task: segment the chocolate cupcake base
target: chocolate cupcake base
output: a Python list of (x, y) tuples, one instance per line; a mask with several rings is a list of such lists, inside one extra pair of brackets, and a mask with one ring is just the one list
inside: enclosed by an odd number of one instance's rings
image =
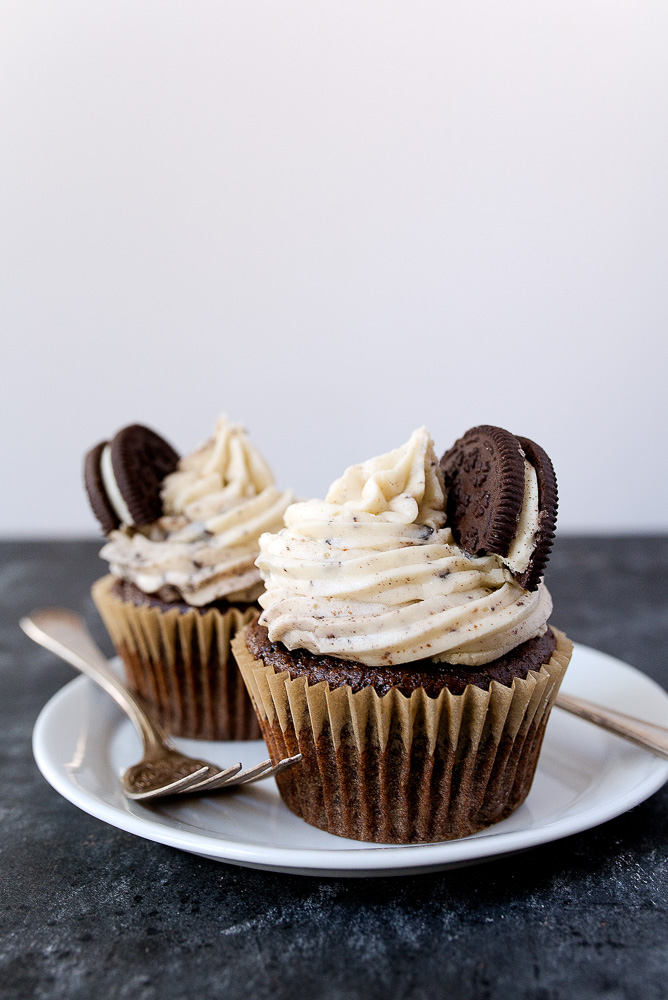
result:
[(236, 740), (257, 739), (261, 735), (256, 716), (240, 675), (231, 647), (231, 641), (235, 634), (258, 615), (258, 607), (251, 605), (220, 604), (200, 609), (180, 603), (172, 604), (142, 592), (135, 587), (108, 575), (96, 582), (92, 589), (93, 598), (124, 666), (128, 685), (144, 699), (161, 724), (171, 735), (198, 739), (217, 740)]
[(311, 684), (306, 675), (278, 669), (250, 651), (245, 632), (233, 639), (233, 650), (256, 711), (272, 761), (301, 752), (304, 759), (276, 778), (282, 797), (290, 809), (311, 824), (339, 836), (380, 843), (415, 843), (447, 840), (469, 835), (509, 816), (524, 800), (530, 790), (550, 710), (571, 656), (572, 643), (554, 628), (555, 648), (545, 663), (530, 665), (506, 684), (493, 679), (486, 690), (469, 682), (460, 694), (442, 687), (436, 697), (421, 686), (406, 695), (395, 686), (380, 695), (372, 683), (355, 691), (348, 682), (336, 687), (324, 679)]

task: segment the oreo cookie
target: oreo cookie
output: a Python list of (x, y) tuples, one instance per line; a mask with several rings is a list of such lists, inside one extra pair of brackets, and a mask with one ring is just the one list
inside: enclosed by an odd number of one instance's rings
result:
[(447, 521), (458, 544), (466, 551), (473, 555), (492, 552), (503, 556), (507, 555), (514, 536), (521, 511), (524, 493), (524, 463), (517, 438), (505, 429), (489, 425), (481, 425), (466, 432), (440, 460), (447, 492), (446, 509)]
[(550, 554), (556, 524), (557, 502), (556, 480), (552, 464), (543, 449), (528, 439), (515, 436), (508, 431), (491, 425), (481, 425), (466, 432), (442, 457), (441, 464), (447, 492), (446, 507), (447, 522), (458, 545), (471, 555), (494, 553), (505, 559), (509, 556), (517, 535), (525, 497), (525, 458), (535, 470), (538, 486), (538, 518), (528, 564), (520, 570), (509, 567), (522, 587), (527, 590), (536, 590)]
[(121, 524), (141, 526), (151, 523), (162, 515), (161, 486), (163, 479), (176, 468), (180, 456), (160, 435), (142, 425), (134, 424), (120, 430), (110, 442), (101, 442), (87, 454), (84, 466), (85, 487), (92, 508), (106, 535)]
[(87, 453), (84, 463), (84, 483), (90, 505), (105, 534), (109, 534), (115, 528), (119, 527), (120, 521), (109, 500), (105, 490), (100, 467), (102, 453), (109, 444), (106, 440), (97, 445)]
[(518, 436), (518, 440), (527, 460), (536, 472), (538, 487), (539, 525), (534, 544), (534, 551), (526, 572), (516, 577), (521, 586), (531, 592), (537, 588), (550, 556), (555, 535), (558, 506), (558, 493), (556, 477), (552, 463), (548, 455), (539, 445), (527, 438)]

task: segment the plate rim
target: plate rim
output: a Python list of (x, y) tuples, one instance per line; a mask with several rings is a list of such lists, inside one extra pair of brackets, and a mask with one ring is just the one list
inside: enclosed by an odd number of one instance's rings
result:
[[(45, 730), (58, 713), (60, 703), (93, 682), (84, 676), (77, 676), (54, 693), (40, 711), (33, 728), (32, 747), (35, 760), (44, 779), (70, 803), (103, 822), (145, 839), (214, 860), (252, 868), (319, 877), (353, 877), (406, 875), (482, 862), (549, 843), (595, 827), (616, 817), (644, 801), (668, 780), (668, 761), (655, 757), (653, 766), (640, 783), (629, 785), (625, 793), (561, 819), (535, 828), (474, 835), (456, 840), (424, 844), (384, 845), (351, 841), (351, 847), (334, 850), (255, 844), (249, 845), (211, 833), (177, 829), (164, 823), (155, 815), (145, 817), (123, 810), (75, 784), (58, 763), (51, 760), (46, 748)], [(573, 648), (612, 661), (657, 691), (668, 706), (668, 693), (651, 677), (622, 660), (583, 644), (575, 643)]]

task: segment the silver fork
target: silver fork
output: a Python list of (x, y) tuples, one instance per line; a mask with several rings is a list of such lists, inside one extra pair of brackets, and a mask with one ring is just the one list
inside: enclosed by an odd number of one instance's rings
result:
[(144, 757), (122, 775), (121, 782), (125, 794), (131, 799), (143, 801), (180, 793), (198, 793), (230, 788), (276, 775), (301, 760), (301, 754), (286, 758), (273, 765), (269, 759), (245, 770), (240, 763), (223, 769), (205, 760), (187, 756), (176, 749), (163, 729), (149, 714), (140, 698), (128, 689), (110, 668), (107, 660), (92, 638), (82, 618), (74, 612), (64, 609), (53, 608), (36, 611), (20, 620), (20, 627), (33, 640), (57, 655), (88, 676), (105, 690), (129, 716), (138, 732), (144, 746)]

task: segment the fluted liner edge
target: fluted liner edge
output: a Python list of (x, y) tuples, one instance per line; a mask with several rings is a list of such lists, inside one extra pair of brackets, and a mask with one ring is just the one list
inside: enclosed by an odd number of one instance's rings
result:
[(260, 738), (260, 729), (231, 649), (231, 640), (238, 631), (257, 617), (259, 609), (251, 605), (248, 609), (233, 607), (223, 612), (215, 608), (202, 612), (196, 608), (185, 612), (177, 608), (166, 610), (158, 607), (138, 606), (112, 593), (114, 578), (108, 574), (93, 585), (92, 596), (124, 666), (128, 685), (148, 703), (165, 729), (172, 735), (209, 740), (239, 740)]

